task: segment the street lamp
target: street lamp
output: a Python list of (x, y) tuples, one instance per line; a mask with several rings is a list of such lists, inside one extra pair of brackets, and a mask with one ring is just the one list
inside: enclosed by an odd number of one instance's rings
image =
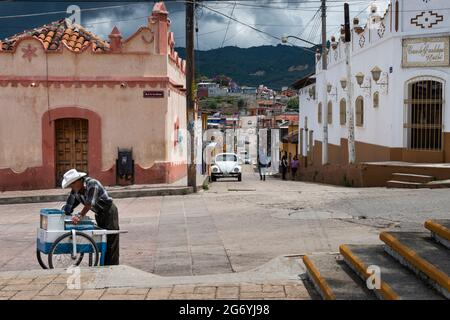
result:
[(334, 92), (332, 93), (331, 94), (333, 87), (334, 86), (330, 83), (328, 83), (327, 86), (327, 91), (330, 96), (335, 96), (336, 100), (337, 103), (337, 87), (336, 87)]
[(310, 98), (313, 98), (311, 99), (315, 100), (315, 92), (316, 94), (315, 90), (315, 86), (311, 86), (313, 87), (310, 87), (308, 91)]
[(345, 90), (347, 86), (347, 79), (345, 78), (341, 78), (340, 83), (343, 90)]
[(318, 44), (313, 43), (309, 41), (296, 36), (289, 35), (285, 35), (281, 37), (282, 44), (283, 43), (288, 43), (288, 39), (290, 38), (294, 38), (301, 41), (305, 42), (314, 46), (318, 46)]
[(378, 82), (380, 79), (382, 70), (376, 66), (377, 67), (374, 67), (371, 71), (372, 77), (375, 82)]
[(360, 72), (355, 75), (355, 76), (357, 83), (361, 89), (365, 89), (368, 90), (369, 96), (371, 95), (371, 87), (372, 89), (371, 83), (371, 79), (369, 76), (368, 80), (368, 84), (364, 85), (363, 85), (365, 81), (366, 77), (365, 76), (362, 72)]
[[(371, 71), (372, 77), (376, 84), (377, 84), (380, 86), (385, 87), (387, 94), (388, 84), (388, 73), (386, 72), (382, 72), (382, 71), (379, 67), (375, 66)], [(382, 76), (383, 74), (383, 81), (380, 82)]]
[(364, 81), (365, 77), (365, 75), (361, 72), (360, 72), (355, 75), (357, 82), (357, 84), (361, 87)]

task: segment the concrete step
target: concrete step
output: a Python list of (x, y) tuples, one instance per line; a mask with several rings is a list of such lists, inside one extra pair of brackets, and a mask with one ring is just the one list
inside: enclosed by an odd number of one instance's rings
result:
[(366, 288), (364, 281), (363, 283), (346, 264), (339, 254), (320, 254), (316, 255), (304, 256), (303, 261), (306, 267), (308, 277), (324, 300), (375, 300), (376, 298), (374, 294)]
[(441, 244), (447, 248), (450, 249), (450, 219), (440, 219), (436, 220), (430, 219), (425, 222), (425, 228), (429, 230), (434, 240)]
[(437, 291), (428, 286), (422, 281), (412, 272), (400, 264), (393, 258), (385, 252), (384, 245), (340, 245), (340, 252), (344, 259), (351, 269), (355, 271), (364, 282), (371, 276), (372, 272), (368, 272), (368, 266), (375, 266), (380, 268), (380, 288), (373, 291), (379, 299), (386, 300), (436, 300), (445, 299)]
[(392, 176), (392, 180), (399, 181), (410, 182), (423, 183), (427, 183), (435, 180), (435, 177), (426, 175), (411, 174), (401, 173), (393, 173)]
[(424, 184), (423, 183), (411, 182), (402, 181), (394, 180), (389, 180), (391, 181), (387, 181), (386, 186), (389, 188), (412, 188), (410, 189), (420, 188), (424, 186)]
[(431, 189), (446, 188), (450, 188), (450, 180), (434, 180), (436, 181), (432, 181), (426, 184), (426, 187)]
[(382, 232), (379, 237), (386, 245), (385, 250), (402, 264), (407, 267), (418, 275), (446, 297), (450, 300), (450, 251), (445, 247), (435, 242), (429, 234), (420, 232)]

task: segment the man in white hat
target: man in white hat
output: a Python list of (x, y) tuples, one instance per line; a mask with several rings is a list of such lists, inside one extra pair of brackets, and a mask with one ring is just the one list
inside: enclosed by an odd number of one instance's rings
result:
[[(80, 203), (84, 205), (83, 209), (77, 214), (72, 217), (72, 222), (76, 224), (91, 210), (95, 213), (95, 217), (98, 227), (109, 230), (119, 230), (119, 226), (118, 211), (112, 199), (99, 181), (88, 177), (86, 173), (77, 171), (76, 169), (71, 169), (64, 174), (62, 184), (62, 188), (71, 188), (71, 192), (63, 209), (67, 215), (72, 214), (74, 210)], [(112, 235), (107, 235), (107, 247), (105, 255), (105, 265), (119, 265), (119, 233)]]

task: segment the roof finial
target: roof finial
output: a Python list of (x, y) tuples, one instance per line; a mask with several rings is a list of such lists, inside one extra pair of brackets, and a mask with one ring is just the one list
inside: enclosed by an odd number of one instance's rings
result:
[(111, 32), (108, 37), (110, 38), (110, 50), (113, 52), (120, 52), (122, 48), (122, 36), (120, 32), (116, 26), (115, 25), (113, 29)]
[(153, 14), (163, 14), (167, 15), (168, 13), (167, 9), (163, 1), (159, 1), (161, 2), (156, 2), (152, 10)]

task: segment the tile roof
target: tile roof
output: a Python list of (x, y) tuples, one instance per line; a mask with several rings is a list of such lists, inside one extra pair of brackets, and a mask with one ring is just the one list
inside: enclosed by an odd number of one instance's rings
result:
[(8, 51), (13, 49), (16, 42), (19, 38), (27, 36), (32, 36), (43, 41), (44, 47), (48, 50), (53, 51), (61, 47), (63, 41), (67, 45), (69, 49), (75, 52), (81, 51), (92, 43), (95, 51), (109, 51), (109, 43), (81, 26), (76, 24), (72, 24), (68, 19), (62, 19), (48, 24), (41, 27), (36, 28), (19, 33), (0, 41), (3, 50)]

